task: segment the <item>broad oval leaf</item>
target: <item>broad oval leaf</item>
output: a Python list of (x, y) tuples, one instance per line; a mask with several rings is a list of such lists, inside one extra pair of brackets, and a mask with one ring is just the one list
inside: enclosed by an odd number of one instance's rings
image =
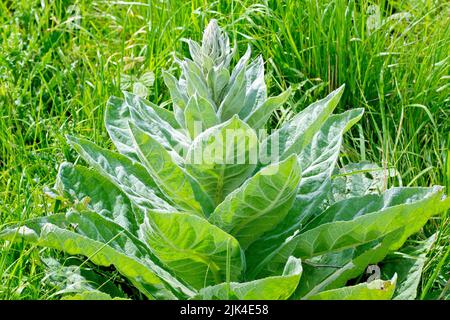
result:
[(366, 161), (356, 163), (350, 163), (335, 171), (333, 175), (333, 184), (332, 189), (333, 193), (332, 197), (334, 201), (339, 201), (350, 197), (361, 196), (367, 194), (381, 192), (384, 188), (387, 178), (394, 176), (396, 170), (387, 170), (380, 167), (377, 164)]
[(218, 124), (219, 122), (215, 110), (214, 106), (206, 99), (200, 96), (194, 95), (190, 99), (184, 112), (186, 126), (192, 139), (195, 139), (199, 134), (205, 130)]
[[(145, 165), (149, 173), (162, 191), (178, 206), (183, 209), (196, 214), (203, 215), (203, 209), (204, 207), (207, 213), (209, 209), (205, 205), (208, 201), (207, 196), (201, 195), (200, 186), (196, 189), (193, 187), (194, 179), (175, 163), (170, 155), (165, 148), (158, 143), (155, 139), (130, 122), (130, 127), (138, 155), (141, 160)], [(204, 204), (203, 208), (201, 204), (199, 200)]]
[(220, 125), (213, 127), (199, 135), (194, 141), (189, 150), (187, 155), (186, 168), (190, 174), (196, 178), (216, 205), (221, 202), (229, 193), (241, 185), (253, 172), (256, 166), (256, 161), (258, 140), (256, 134), (251, 128), (237, 117), (233, 117), (232, 119)]
[(152, 178), (143, 166), (127, 157), (106, 149), (101, 148), (87, 140), (68, 136), (68, 140), (73, 147), (83, 158), (86, 162), (92, 166), (95, 170), (113, 183), (119, 188), (134, 202), (138, 205), (148, 208), (152, 208), (164, 210), (170, 210), (174, 208), (163, 199), (161, 192)]
[(343, 93), (344, 86), (341, 87), (330, 93), (327, 97), (312, 104), (298, 114), (290, 121), (286, 123), (279, 129), (270, 135), (262, 145), (261, 154), (266, 155), (268, 150), (272, 148), (271, 144), (276, 140), (281, 151), (280, 159), (284, 159), (292, 154), (298, 154), (309, 145), (315, 134), (318, 132), (335, 108)]
[(194, 298), (195, 299), (211, 300), (215, 299), (224, 300), (287, 300), (294, 292), (298, 284), (303, 271), (302, 269), (301, 260), (290, 256), (285, 266), (284, 270), (280, 276), (274, 276), (249, 282), (239, 283), (234, 282), (222, 284), (202, 289)]
[(129, 105), (129, 107), (138, 111), (143, 114), (144, 118), (151, 118), (158, 119), (158, 117), (169, 124), (172, 128), (177, 129), (181, 129), (180, 125), (177, 121), (172, 111), (170, 111), (151, 102), (141, 97), (126, 91), (123, 92), (125, 98), (125, 102)]
[[(125, 92), (124, 94), (130, 110), (131, 122), (136, 126), (143, 130), (150, 135), (169, 151), (173, 158), (183, 156), (191, 140), (186, 136), (183, 131), (175, 129), (167, 122), (162, 119), (153, 110), (145, 111), (142, 99), (134, 95)], [(132, 136), (131, 139), (133, 141)]]
[(241, 187), (230, 193), (220, 205), (215, 210), (210, 217), (210, 221), (237, 238), (243, 248), (246, 248), (259, 237), (266, 232), (274, 228), (278, 223), (284, 219), (294, 200), (297, 192), (297, 188), (301, 177), (301, 170), (297, 160), (296, 156), (292, 155), (282, 162), (271, 165), (264, 168), (251, 178), (246, 181)]
[(140, 97), (128, 92), (124, 92), (125, 99), (112, 96), (108, 101), (105, 113), (105, 126), (111, 139), (119, 152), (136, 160), (138, 160), (130, 134), (128, 124), (132, 117), (130, 110), (137, 112), (144, 121), (148, 121), (148, 119), (157, 119), (155, 121), (161, 124), (167, 121), (166, 128), (168, 125), (176, 129), (181, 128), (172, 112), (156, 105)]
[(181, 278), (195, 288), (200, 289), (206, 286), (220, 283), (226, 280), (228, 276), (231, 281), (238, 281), (245, 263), (239, 244), (233, 237), (202, 218), (186, 213), (172, 213), (149, 211), (142, 232), (144, 238), (155, 255)]
[(66, 214), (59, 214), (30, 220), (20, 226), (7, 228), (0, 232), (0, 239), (5, 239), (13, 241), (24, 239), (39, 246), (49, 247), (66, 252), (72, 255), (83, 255), (96, 264), (102, 266), (109, 266), (114, 265), (119, 272), (131, 280), (133, 284), (149, 298), (158, 299), (169, 299), (186, 298), (193, 295), (194, 291), (180, 282), (168, 272), (162, 268), (162, 263), (158, 261), (156, 257), (151, 255), (145, 245), (123, 228), (93, 212), (85, 211), (81, 213), (71, 211)]
[(136, 216), (129, 199), (116, 185), (94, 170), (79, 165), (75, 165), (68, 163), (64, 163), (60, 166), (55, 187), (73, 203), (77, 204), (87, 200), (87, 205), (92, 211), (96, 212), (106, 218), (111, 220), (133, 233), (136, 234), (139, 228), (138, 226), (143, 220), (143, 216)]
[(414, 232), (418, 231), (432, 214), (437, 214), (442, 209), (440, 204), (443, 193), (442, 188), (393, 188), (381, 195), (370, 195), (344, 200), (333, 205), (321, 214), (305, 227), (305, 231), (297, 235), (298, 241), (294, 253), (300, 257), (306, 258), (366, 243), (381, 237), (399, 228), (406, 226)]
[(401, 238), (406, 240), (404, 227), (392, 232), (381, 238), (359, 246), (342, 250), (338, 252), (333, 252), (309, 259), (304, 261), (304, 275), (293, 297), (297, 299), (302, 297), (305, 299), (326, 290), (338, 288), (345, 285), (347, 281), (355, 278), (362, 274), (368, 266), (376, 264), (382, 260), (392, 250), (392, 246)]
[(321, 209), (328, 198), (331, 188), (331, 177), (339, 155), (344, 133), (362, 117), (362, 108), (345, 112), (341, 114), (331, 116), (314, 136), (310, 144), (300, 153), (298, 157), (302, 170), (302, 178), (299, 185), (298, 193), (292, 207), (285, 218), (271, 231), (265, 234), (252, 245), (247, 252), (247, 262), (250, 267), (247, 276), (253, 278), (258, 275), (269, 275), (276, 274), (296, 247), (296, 237), (302, 225), (312, 217), (321, 212)]
[[(382, 237), (365, 244), (335, 252), (327, 253), (321, 256), (308, 259), (309, 263), (305, 265), (305, 270), (308, 269), (301, 281), (295, 296), (298, 297), (313, 295), (324, 290), (336, 288), (344, 285), (347, 281), (356, 277), (362, 273), (369, 264), (375, 264), (383, 260), (389, 252), (398, 250), (411, 235), (420, 230), (429, 218), (429, 215), (418, 215), (413, 223), (406, 224)], [(435, 213), (444, 211), (450, 208), (450, 198), (445, 198), (442, 200), (434, 203), (434, 207), (427, 208)], [(312, 268), (308, 267), (311, 262)]]

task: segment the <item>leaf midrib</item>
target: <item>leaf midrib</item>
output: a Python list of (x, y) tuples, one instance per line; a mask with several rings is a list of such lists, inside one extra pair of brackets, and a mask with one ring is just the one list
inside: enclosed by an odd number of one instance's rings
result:
[[(250, 219), (245, 220), (245, 222), (239, 224), (239, 227), (235, 229), (232, 231), (236, 234), (240, 231), (250, 223), (262, 216), (267, 214), (269, 212), (276, 207), (275, 205), (277, 204), (283, 193), (287, 188), (288, 184), (289, 186), (290, 178), (293, 174), (293, 170), (292, 169), (288, 177), (288, 178), (285, 179), (285, 183), (282, 188), (278, 193), (277, 197), (271, 203), (269, 207), (264, 210), (259, 214), (248, 218)], [(284, 204), (284, 203), (280, 205), (280, 206)]]

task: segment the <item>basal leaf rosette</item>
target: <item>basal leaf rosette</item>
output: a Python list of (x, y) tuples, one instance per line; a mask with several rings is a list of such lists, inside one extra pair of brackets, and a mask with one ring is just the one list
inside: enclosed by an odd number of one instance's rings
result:
[[(396, 293), (397, 277), (347, 286), (347, 282), (360, 276), (368, 266), (379, 263), (390, 253), (401, 248), (407, 238), (420, 230), (429, 218), (448, 209), (450, 204), (441, 187), (419, 188), (396, 187), (384, 191), (375, 181), (359, 178), (344, 180), (335, 173), (343, 171), (337, 165), (344, 135), (363, 115), (363, 109), (354, 109), (338, 114), (333, 113), (344, 90), (342, 86), (306, 108), (276, 130), (268, 133), (266, 126), (271, 114), (290, 98), (291, 89), (269, 98), (264, 78), (264, 62), (260, 56), (252, 60), (250, 49), (232, 66), (235, 50), (231, 48), (227, 34), (212, 20), (205, 31), (202, 42), (188, 41), (191, 58), (177, 61), (182, 72), (179, 79), (165, 71), (164, 79), (171, 96), (173, 111), (162, 108), (138, 96), (124, 91), (123, 98), (111, 97), (106, 108), (105, 125), (116, 151), (105, 149), (85, 139), (69, 136), (67, 140), (84, 161), (85, 165), (66, 163), (61, 164), (54, 189), (58, 199), (66, 205), (67, 210), (2, 228), (0, 238), (10, 241), (24, 240), (40, 246), (57, 249), (72, 255), (80, 255), (100, 266), (112, 266), (148, 299), (391, 299)], [(73, 297), (113, 297), (99, 288), (91, 293), (81, 292)], [(365, 163), (351, 165), (346, 168), (374, 168)]]

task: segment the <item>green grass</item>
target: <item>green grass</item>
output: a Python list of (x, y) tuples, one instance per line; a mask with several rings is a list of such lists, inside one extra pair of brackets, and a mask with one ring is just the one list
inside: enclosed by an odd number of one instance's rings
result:
[[(59, 162), (76, 160), (76, 156), (66, 144), (64, 135), (70, 133), (86, 137), (104, 146), (107, 140), (103, 122), (103, 112), (109, 95), (120, 95), (120, 82), (123, 74), (138, 76), (152, 70), (156, 77), (155, 85), (149, 89), (149, 100), (160, 103), (168, 99), (168, 93), (163, 84), (161, 70), (174, 68), (173, 52), (187, 55), (187, 46), (181, 40), (188, 37), (199, 39), (203, 28), (212, 17), (218, 19), (236, 41), (240, 53), (250, 42), (255, 54), (262, 54), (267, 63), (269, 89), (272, 95), (291, 85), (296, 91), (290, 104), (273, 117), (273, 126), (343, 83), (347, 85), (340, 109), (363, 107), (367, 110), (364, 119), (348, 137), (344, 151), (345, 158), (350, 160), (369, 159), (400, 173), (388, 181), (389, 185), (450, 185), (450, 87), (449, 83), (450, 51), (450, 5), (443, 1), (421, 0), (388, 1), (296, 0), (255, 2), (247, 1), (215, 1), (197, 0), (133, 1), (131, 5), (123, 1), (7, 0), (0, 2), (0, 225), (51, 213), (53, 202), (44, 196), (44, 187), (53, 185)], [(0, 244), (0, 298), (42, 299), (51, 298), (56, 289), (42, 280), (45, 274), (36, 249), (24, 244)], [(439, 238), (429, 255), (420, 289), (422, 298), (443, 298), (449, 294), (449, 264), (450, 220), (446, 215), (431, 221), (417, 237), (424, 238), (438, 231)]]

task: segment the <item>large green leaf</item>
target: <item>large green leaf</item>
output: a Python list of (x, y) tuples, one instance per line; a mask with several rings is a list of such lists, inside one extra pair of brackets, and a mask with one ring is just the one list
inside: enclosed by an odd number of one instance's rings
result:
[(305, 227), (304, 231), (295, 237), (299, 238), (294, 252), (298, 257), (306, 258), (366, 243), (381, 237), (403, 226), (407, 226), (407, 231), (417, 232), (431, 215), (439, 213), (442, 209), (440, 204), (443, 191), (439, 188), (393, 188), (381, 195), (370, 195), (344, 200), (333, 205), (317, 217)]
[(56, 186), (59, 191), (73, 203), (82, 203), (87, 200), (87, 205), (92, 211), (96, 212), (104, 217), (113, 221), (134, 234), (138, 231), (139, 225), (143, 220), (142, 216), (137, 217), (133, 211), (130, 201), (126, 195), (115, 185), (103, 176), (94, 170), (79, 165), (75, 165), (68, 163), (62, 163), (59, 169)]
[(360, 196), (371, 193), (378, 193), (382, 191), (387, 179), (395, 175), (395, 170), (386, 170), (380, 167), (376, 164), (365, 161), (357, 163), (350, 163), (335, 171), (333, 175), (332, 197), (334, 201), (339, 201), (351, 197)]
[(40, 246), (52, 248), (66, 252), (72, 255), (83, 255), (96, 264), (102, 266), (109, 266), (114, 265), (118, 271), (132, 281), (135, 286), (150, 298), (165, 299), (185, 298), (193, 295), (193, 291), (179, 281), (173, 276), (162, 268), (162, 264), (148, 250), (144, 244), (123, 228), (93, 212), (85, 211), (80, 213), (72, 211), (66, 214), (59, 214), (31, 220), (20, 226), (3, 229), (0, 233), (0, 239), (15, 241), (22, 239)]
[(306, 299), (311, 296), (323, 291), (338, 288), (345, 285), (349, 279), (353, 279), (361, 275), (369, 265), (373, 265), (383, 260), (388, 253), (392, 250), (392, 247), (399, 239), (406, 240), (404, 228), (400, 228), (379, 239), (353, 248), (350, 248), (337, 252), (328, 253), (321, 256), (312, 258), (304, 261), (304, 274), (294, 296), (297, 300), (302, 297)]
[(142, 165), (132, 160), (127, 157), (109, 150), (101, 148), (89, 141), (84, 139), (68, 136), (68, 140), (76, 151), (83, 157), (86, 162), (92, 166), (95, 170), (113, 183), (119, 188), (135, 203), (140, 206), (148, 208), (153, 208), (165, 210), (170, 210), (173, 208), (166, 201), (162, 199), (162, 195), (153, 179)]
[(192, 139), (193, 139), (203, 131), (218, 124), (219, 122), (215, 110), (214, 106), (206, 99), (200, 96), (194, 95), (190, 99), (184, 112), (186, 126), (189, 132)]
[(283, 223), (285, 230), (293, 230), (297, 229), (319, 213), (323, 203), (329, 196), (331, 185), (330, 181), (337, 162), (343, 141), (343, 135), (356, 123), (360, 120), (363, 114), (363, 109), (354, 109), (343, 113), (330, 116), (321, 128), (315, 135), (309, 145), (299, 153), (298, 158), (302, 170), (302, 178), (294, 205), (287, 218)]
[(301, 170), (295, 155), (292, 155), (282, 162), (271, 165), (264, 168), (251, 178), (246, 181), (241, 187), (230, 193), (220, 205), (216, 209), (210, 217), (210, 221), (217, 225), (237, 238), (243, 248), (246, 248), (254, 241), (267, 231), (271, 230), (277, 224), (284, 219), (294, 200), (301, 175)]
[[(389, 233), (383, 237), (362, 245), (336, 252), (328, 253), (305, 261), (305, 275), (296, 294), (297, 297), (312, 295), (324, 290), (336, 288), (345, 284), (347, 280), (355, 278), (362, 273), (369, 264), (375, 264), (384, 259), (389, 252), (396, 250), (401, 247), (408, 237), (418, 231), (428, 220), (429, 216), (424, 215), (422, 216), (417, 216), (414, 223), (406, 223), (401, 227)], [(450, 204), (449, 198), (444, 199), (446, 200), (435, 203), (436, 208), (435, 212), (443, 211), (449, 208)], [(308, 267), (311, 262), (311, 268)]]
[(144, 118), (157, 120), (161, 119), (175, 129), (181, 129), (180, 125), (175, 118), (174, 114), (170, 111), (155, 104), (135, 94), (125, 91), (123, 92), (124, 98), (123, 103), (128, 106), (130, 110), (135, 110), (142, 114)]
[[(354, 278), (363, 273), (369, 264), (376, 264), (385, 258), (388, 253), (399, 248), (406, 240), (409, 236), (418, 231), (425, 224), (429, 217), (427, 214), (422, 215), (418, 214), (414, 223), (403, 223), (402, 226), (373, 241), (336, 252), (331, 252), (305, 260), (305, 272), (295, 296), (298, 297), (313, 295), (324, 290), (333, 289), (345, 285), (346, 281)], [(435, 213), (443, 210), (450, 205), (447, 199), (440, 203), (436, 203), (437, 209), (430, 209)], [(294, 242), (297, 243), (301, 237), (300, 235)], [(428, 191), (432, 193), (431, 187)], [(422, 191), (426, 194), (426, 189)]]
[(256, 166), (257, 147), (258, 141), (256, 134), (249, 126), (234, 116), (233, 118), (224, 123), (206, 130), (195, 139), (189, 150), (187, 155), (186, 168), (190, 174), (196, 178), (217, 206), (229, 193), (241, 185), (253, 172)]
[(163, 107), (161, 107), (141, 97), (135, 95), (134, 101), (135, 99), (139, 104), (141, 112), (147, 115), (147, 117), (151, 117), (153, 115), (153, 111), (160, 118), (169, 124), (172, 128), (177, 129), (181, 129), (180, 125), (176, 119), (173, 112)]
[(261, 238), (256, 241), (246, 249), (245, 255), (246, 253), (246, 262), (248, 267), (246, 271), (246, 279), (254, 279), (261, 278), (278, 274), (289, 257), (295, 249), (296, 245), (296, 241), (292, 241), (293, 237), (298, 233), (296, 231), (292, 236), (287, 238), (281, 243), (277, 242), (276, 245), (270, 245), (270, 240), (274, 239), (275, 243), (278, 239), (274, 236), (273, 238), (265, 237), (260, 241)]
[(150, 135), (172, 154), (173, 157), (184, 155), (187, 148), (190, 143), (190, 139), (181, 131), (176, 129), (163, 119), (155, 112), (151, 109), (147, 109), (143, 99), (137, 96), (128, 93), (124, 93), (130, 112), (131, 119), (133, 124)]
[(272, 147), (272, 143), (276, 142), (280, 151), (280, 158), (284, 159), (292, 154), (298, 154), (309, 145), (315, 134), (318, 132), (335, 108), (341, 97), (345, 86), (342, 86), (331, 93), (327, 97), (312, 104), (298, 114), (290, 121), (285, 123), (281, 128), (277, 130), (268, 137), (262, 145), (261, 153), (265, 155)]
[(244, 265), (243, 255), (238, 242), (231, 236), (202, 218), (186, 213), (161, 213), (152, 211), (148, 214), (143, 231), (144, 236), (151, 249), (167, 266), (188, 283), (198, 290), (206, 286), (220, 283), (226, 280), (228, 276), (231, 281), (238, 281)]
[(128, 92), (124, 92), (125, 99), (123, 99), (113, 96), (108, 100), (105, 113), (105, 126), (109, 134), (111, 139), (119, 152), (136, 160), (138, 159), (136, 152), (135, 152), (128, 124), (132, 116), (129, 110), (133, 110), (139, 113), (143, 119), (155, 119), (159, 123), (165, 123), (165, 127), (170, 126), (178, 130), (180, 127), (173, 114), (173, 113), (150, 102), (138, 96)]
[(148, 171), (161, 190), (175, 203), (181, 208), (190, 212), (203, 215), (203, 210), (201, 204), (198, 200), (204, 203), (206, 198), (202, 196), (199, 187), (197, 189), (191, 184), (195, 183), (194, 179), (188, 175), (185, 171), (174, 162), (167, 150), (149, 135), (130, 122), (130, 127), (139, 157), (146, 167)]
[(300, 153), (298, 157), (302, 171), (302, 178), (299, 185), (298, 193), (292, 207), (285, 218), (275, 228), (258, 239), (246, 252), (247, 263), (250, 267), (247, 276), (253, 279), (257, 276), (278, 274), (286, 260), (292, 253), (296, 245), (296, 235), (303, 224), (320, 212), (328, 198), (331, 188), (331, 177), (338, 158), (344, 133), (362, 117), (362, 109), (357, 109), (331, 116), (313, 138), (310, 144)]
[(342, 144), (343, 134), (348, 131), (351, 127), (361, 119), (364, 109), (354, 109), (343, 113), (330, 116), (312, 139), (309, 145), (302, 150), (298, 156), (300, 164), (303, 169), (303, 176), (302, 185), (298, 194), (306, 194), (310, 190), (316, 189), (322, 184), (324, 180), (330, 178), (334, 170)]
[(339, 288), (321, 292), (321, 293), (311, 296), (307, 299), (312, 300), (390, 300), (393, 296), (396, 284), (396, 275), (390, 280), (384, 281), (379, 279), (366, 283), (362, 283), (357, 285)]
[(215, 299), (226, 300), (230, 299), (237, 300), (286, 300), (293, 294), (299, 282), (302, 272), (301, 260), (293, 257), (290, 257), (287, 262), (281, 276), (274, 276), (249, 282), (239, 283), (233, 282), (229, 283), (225, 283), (200, 290), (198, 295), (193, 299), (199, 299), (210, 300)]

